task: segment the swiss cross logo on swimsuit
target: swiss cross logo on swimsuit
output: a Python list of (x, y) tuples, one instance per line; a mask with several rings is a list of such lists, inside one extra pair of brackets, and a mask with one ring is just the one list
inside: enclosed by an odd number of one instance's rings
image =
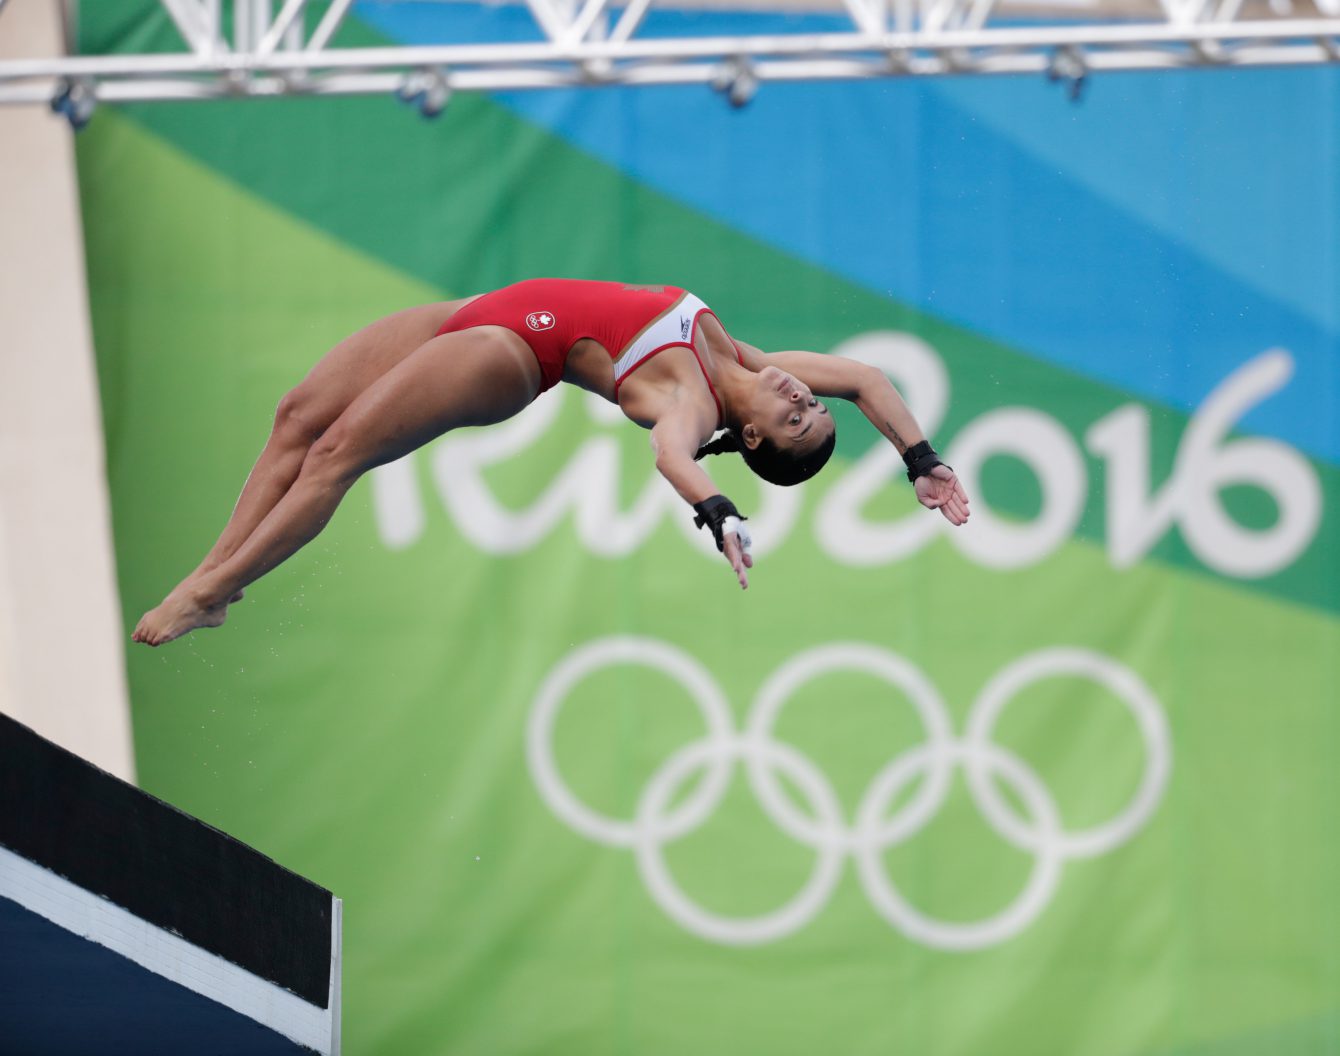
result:
[(525, 320), (529, 328), (535, 331), (542, 331), (550, 329), (555, 325), (555, 318), (553, 313), (542, 311), (529, 314)]

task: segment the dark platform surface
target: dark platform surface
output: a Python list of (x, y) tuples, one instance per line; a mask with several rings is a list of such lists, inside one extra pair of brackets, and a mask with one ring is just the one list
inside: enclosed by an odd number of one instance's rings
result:
[(328, 1008), (331, 976), (332, 895), (328, 892), (231, 837), (120, 780), (46, 740), (9, 717), (0, 714), (0, 845), (186, 940), (292, 992), (318, 1008)]
[(131, 1056), (177, 1056), (187, 1053), (203, 1056), (292, 1056), (310, 1051), (227, 1007), (184, 988), (91, 941), (80, 938), (6, 898), (0, 898), (0, 1056)]

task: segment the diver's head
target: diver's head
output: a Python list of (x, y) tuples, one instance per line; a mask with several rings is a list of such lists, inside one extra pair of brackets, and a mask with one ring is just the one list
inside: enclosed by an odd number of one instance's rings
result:
[(780, 368), (769, 366), (753, 376), (753, 383), (744, 402), (733, 409), (733, 418), (726, 423), (729, 431), (700, 450), (697, 457), (737, 449), (748, 466), (760, 477), (776, 485), (789, 486), (811, 479), (826, 464), (835, 446), (835, 424), (826, 406), (815, 398), (808, 386)]

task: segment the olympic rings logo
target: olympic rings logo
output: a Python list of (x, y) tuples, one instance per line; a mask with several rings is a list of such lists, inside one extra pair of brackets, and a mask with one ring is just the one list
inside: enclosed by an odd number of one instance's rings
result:
[[(872, 907), (902, 934), (931, 948), (960, 951), (986, 948), (1018, 935), (1038, 917), (1055, 893), (1065, 861), (1105, 854), (1135, 836), (1157, 808), (1171, 771), (1171, 739), (1165, 715), (1150, 689), (1127, 666), (1092, 650), (1062, 647), (1039, 650), (1008, 664), (987, 683), (972, 705), (962, 737), (956, 737), (940, 694), (919, 668), (893, 652), (865, 643), (831, 643), (808, 650), (783, 664), (759, 690), (742, 731), (736, 731), (724, 692), (695, 658), (663, 642), (628, 635), (595, 640), (570, 654), (548, 673), (536, 697), (527, 732), (528, 763), (542, 798), (555, 814), (577, 832), (597, 842), (633, 850), (645, 886), (663, 911), (687, 930), (709, 941), (733, 945), (764, 944), (784, 937), (809, 923), (827, 904), (849, 855)], [(562, 780), (553, 751), (553, 732), (563, 702), (582, 680), (606, 666), (642, 665), (668, 675), (688, 692), (702, 715), (707, 735), (673, 753), (643, 787), (632, 820), (603, 815), (579, 800)], [(991, 739), (1001, 712), (1020, 691), (1037, 681), (1060, 676), (1084, 677), (1113, 693), (1131, 711), (1143, 743), (1146, 764), (1134, 795), (1120, 812), (1102, 823), (1071, 831), (1064, 829), (1055, 799), (1033, 767)], [(755, 917), (727, 917), (705, 910), (680, 889), (665, 860), (664, 846), (701, 826), (722, 801), (737, 761), (742, 762), (753, 793), (777, 828), (815, 852), (815, 864), (801, 890), (782, 907)], [(863, 672), (901, 690), (916, 707), (926, 740), (893, 759), (872, 778), (849, 824), (830, 782), (805, 754), (771, 736), (779, 715), (798, 687), (837, 670)], [(987, 823), (1007, 842), (1035, 858), (1022, 892), (1001, 912), (976, 922), (939, 921), (917, 909), (897, 890), (882, 864), (882, 854), (921, 831), (943, 805), (958, 767), (963, 770), (971, 796)], [(809, 815), (797, 809), (777, 778), (780, 772), (806, 798)], [(1028, 814), (1023, 819), (1001, 794), (997, 781), (1009, 785)], [(699, 771), (706, 771), (697, 788), (672, 807), (685, 784)], [(890, 814), (901, 793), (920, 778), (921, 786)]]

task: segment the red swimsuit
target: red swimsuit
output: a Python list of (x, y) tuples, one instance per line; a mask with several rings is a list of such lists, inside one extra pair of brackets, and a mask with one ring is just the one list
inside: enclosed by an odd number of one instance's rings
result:
[[(686, 347), (693, 351), (693, 338), (700, 315), (711, 311), (694, 296), (675, 286), (639, 287), (613, 282), (555, 279), (526, 280), (480, 296), (457, 311), (437, 333), (445, 334), (483, 325), (500, 325), (519, 335), (534, 352), (542, 373), (541, 393), (560, 382), (567, 355), (576, 342), (587, 337), (600, 343), (616, 362), (616, 390), (625, 375), (666, 347)], [(719, 409), (720, 402), (702, 363), (698, 362)]]

